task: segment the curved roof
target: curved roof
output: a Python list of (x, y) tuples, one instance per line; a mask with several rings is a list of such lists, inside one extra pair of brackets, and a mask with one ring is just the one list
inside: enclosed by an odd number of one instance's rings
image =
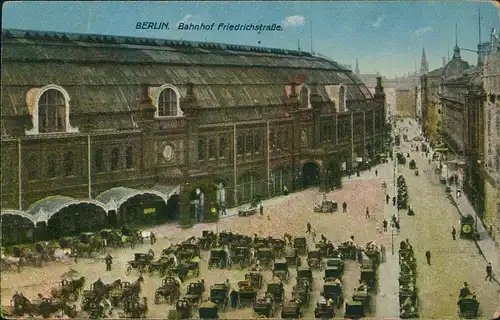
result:
[(65, 196), (52, 196), (40, 200), (35, 203), (29, 207), (27, 211), (28, 215), (33, 216), (36, 222), (43, 221), (47, 221), (55, 214), (61, 210), (69, 206), (79, 204), (92, 204), (102, 208), (106, 212), (108, 211), (106, 206), (102, 203), (98, 201), (92, 199), (80, 200)]
[(180, 186), (161, 186), (157, 185), (150, 189), (140, 190), (130, 188), (122, 187), (113, 188), (102, 193), (96, 197), (96, 201), (97, 200), (103, 203), (111, 210), (116, 210), (124, 203), (128, 200), (138, 195), (147, 194), (153, 194), (163, 199), (167, 203), (171, 195), (175, 193), (180, 191)]
[(27, 219), (33, 223), (34, 224), (36, 224), (36, 220), (34, 216), (26, 213), (24, 211), (18, 210), (12, 210), (6, 209), (8, 210), (1, 210), (1, 216), (8, 215), (20, 216), (21, 217)]
[[(285, 86), (291, 79), (305, 74), (308, 84), (317, 83), (320, 93), (326, 85), (346, 85), (348, 94), (347, 100), (361, 100), (372, 99), (372, 95), (360, 79), (345, 67), (334, 61), (299, 51), (236, 45), (138, 38), (31, 31), (9, 30), (2, 32), (2, 116), (27, 115), (26, 93), (29, 88), (53, 83), (65, 87), (71, 98), (71, 113), (76, 114), (103, 112), (128, 112), (139, 108), (138, 100), (143, 96), (149, 86), (160, 86), (167, 83), (175, 85), (179, 89), (181, 96), (185, 96), (188, 82), (195, 83), (194, 92), (201, 108), (220, 108), (238, 106), (277, 105), (283, 103)], [(121, 127), (131, 127), (133, 122), (122, 119)], [(321, 99), (328, 101), (328, 95), (320, 95)]]

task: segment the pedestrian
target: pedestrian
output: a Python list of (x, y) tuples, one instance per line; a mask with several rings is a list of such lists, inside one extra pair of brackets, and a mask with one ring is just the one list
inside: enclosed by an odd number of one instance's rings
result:
[(370, 214), (369, 209), (367, 206), (366, 211), (365, 218), (368, 219), (370, 218)]
[(456, 230), (454, 226), (452, 229), (451, 235), (452, 233), (453, 240), (456, 240)]
[(460, 188), (457, 188), (456, 193), (456, 198), (459, 198), (461, 196), (461, 192)]
[(112, 260), (113, 260), (112, 256), (108, 253), (108, 254), (105, 259), (106, 267), (106, 271), (111, 271)]
[(347, 203), (344, 201), (342, 205), (343, 209), (343, 213), (347, 212)]
[(230, 296), (231, 302), (231, 307), (234, 309), (236, 309), (238, 305), (238, 303), (239, 297), (238, 292), (233, 289), (231, 292)]
[(397, 233), (401, 232), (400, 231), (400, 225), (398, 220), (395, 220), (394, 223), (395, 228), (396, 226)]
[(493, 273), (492, 269), (492, 265), (491, 262), (489, 262), (486, 268), (486, 274), (485, 281), (489, 279), (490, 283), (492, 280)]
[(386, 204), (389, 204), (390, 198), (390, 197), (387, 193), (386, 195)]
[(313, 243), (315, 243), (316, 232), (314, 228), (312, 231), (312, 235)]
[(377, 178), (378, 175), (378, 170), (375, 170), (375, 174)]
[(78, 263), (78, 251), (76, 248), (73, 250), (74, 258), (74, 262), (77, 263)]
[(263, 216), (263, 209), (264, 211), (263, 207), (262, 202), (259, 207), (260, 211), (260, 215)]
[(307, 228), (306, 233), (307, 233), (311, 234), (312, 228), (311, 224), (308, 222), (307, 222), (306, 226)]
[(396, 206), (396, 198), (394, 195), (392, 198), (392, 202), (393, 206)]
[(283, 193), (286, 197), (289, 193), (287, 186), (284, 186), (283, 189)]
[(387, 232), (388, 223), (387, 220), (385, 220), (384, 218), (383, 223), (384, 232)]
[(154, 245), (156, 242), (156, 237), (154, 233), (152, 232), (151, 231), (150, 238), (151, 245)]
[(431, 253), (428, 249), (428, 252), (427, 250), (425, 254), (426, 256), (427, 264), (430, 265), (431, 265)]

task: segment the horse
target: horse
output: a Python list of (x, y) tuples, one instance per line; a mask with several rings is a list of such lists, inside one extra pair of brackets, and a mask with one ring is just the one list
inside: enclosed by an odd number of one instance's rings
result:
[(0, 261), (2, 266), (2, 269), (7, 270), (11, 270), (12, 267), (16, 267), (19, 273), (20, 271), (21, 273), (21, 268), (23, 267), (24, 263), (24, 259), (23, 257), (19, 257), (7, 256), (6, 255), (2, 253)]
[(72, 249), (67, 248), (65, 249), (55, 249), (52, 255), (53, 259), (57, 261), (61, 261), (68, 258), (72, 253)]

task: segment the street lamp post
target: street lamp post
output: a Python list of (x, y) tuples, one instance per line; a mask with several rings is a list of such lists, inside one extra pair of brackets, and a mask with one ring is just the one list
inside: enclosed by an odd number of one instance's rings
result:
[(394, 227), (394, 222), (391, 221), (391, 243), (392, 255), (396, 254), (395, 253), (394, 248), (394, 231), (395, 225)]

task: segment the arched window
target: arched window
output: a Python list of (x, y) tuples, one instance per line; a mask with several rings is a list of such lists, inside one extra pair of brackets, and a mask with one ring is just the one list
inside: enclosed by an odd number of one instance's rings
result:
[(118, 148), (114, 148), (111, 153), (111, 171), (117, 171), (119, 167), (119, 152)]
[(126, 168), (129, 169), (133, 167), (133, 149), (130, 145), (129, 147), (127, 147), (125, 156), (126, 158)]
[(205, 159), (206, 153), (206, 145), (205, 147), (206, 141), (202, 139), (201, 138), (198, 142), (198, 160), (202, 161), (203, 160)]
[(178, 98), (176, 92), (171, 88), (165, 88), (161, 93), (159, 97), (158, 106), (158, 116), (178, 116)]
[(241, 135), (237, 137), (237, 148), (236, 146), (237, 151), (237, 155), (242, 155), (244, 152), (244, 139)]
[(219, 140), (219, 157), (222, 158), (225, 156), (227, 146), (226, 145), (226, 141), (224, 137), (221, 137)]
[(340, 86), (339, 91), (339, 110), (340, 112), (344, 112), (345, 110), (345, 90), (344, 86)]
[(74, 174), (74, 157), (72, 152), (71, 151), (67, 153), (66, 152), (64, 159), (64, 172), (66, 177), (75, 175)]
[(261, 138), (259, 133), (256, 133), (254, 136), (254, 152), (260, 152), (261, 146)]
[(245, 152), (248, 153), (252, 153), (254, 149), (253, 144), (253, 136), (251, 134), (247, 134), (249, 135), (246, 135), (246, 143)]
[(36, 180), (39, 178), (38, 175), (38, 162), (36, 157), (35, 156), (30, 156), (26, 165), (28, 174), (28, 179), (31, 180)]
[(309, 90), (306, 86), (302, 85), (299, 96), (299, 101), (302, 108), (309, 108), (310, 102)]
[(95, 168), (96, 172), (102, 172), (104, 171), (103, 164), (103, 150), (101, 149), (97, 149), (95, 155)]
[(65, 122), (66, 118), (66, 103), (65, 99), (63, 95), (60, 91), (53, 89), (49, 89), (42, 94), (38, 102), (38, 109), (39, 133), (64, 132), (66, 128)]
[(54, 154), (50, 154), (48, 158), (47, 174), (48, 178), (55, 178), (56, 176), (56, 155)]
[(217, 148), (215, 139), (210, 139), (209, 142), (209, 158), (211, 159), (216, 158), (217, 152)]

